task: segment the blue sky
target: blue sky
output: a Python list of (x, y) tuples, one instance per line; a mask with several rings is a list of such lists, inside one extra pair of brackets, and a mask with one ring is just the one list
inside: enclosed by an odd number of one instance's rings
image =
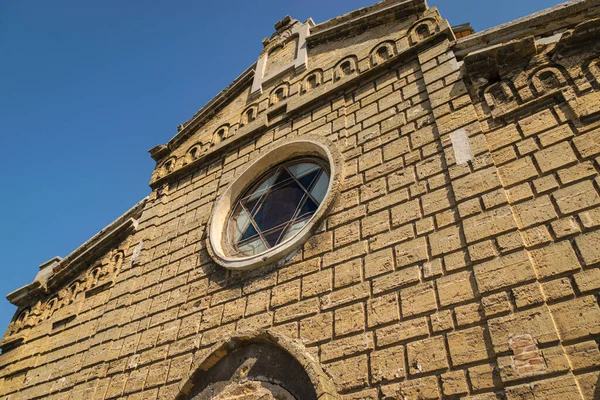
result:
[[(311, 17), (318, 23), (352, 10), (372, 4), (375, 0), (316, 1), (246, 0), (212, 2), (184, 0), (128, 1), (107, 0), (100, 2), (68, 0), (27, 2), (8, 0), (0, 3), (0, 140), (3, 156), (0, 208), (0, 296), (0, 330), (4, 331), (16, 308), (3, 298), (6, 294), (30, 282), (36, 274), (38, 265), (56, 255), (65, 256), (149, 193), (148, 183), (154, 164), (146, 151), (157, 144), (164, 143), (176, 133), (176, 126), (184, 121), (255, 61), (262, 47), (261, 40), (273, 33), (273, 24), (287, 14), (302, 21)], [(478, 31), (560, 3), (552, 0), (505, 0), (501, 2), (474, 0), (430, 0), (453, 25), (468, 22)]]

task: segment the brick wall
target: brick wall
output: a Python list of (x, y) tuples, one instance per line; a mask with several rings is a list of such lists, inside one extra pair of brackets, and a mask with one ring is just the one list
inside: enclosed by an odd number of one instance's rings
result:
[[(593, 399), (600, 370), (600, 310), (596, 296), (600, 288), (600, 207), (598, 165), (600, 125), (574, 99), (598, 89), (598, 80), (586, 86), (572, 72), (598, 53), (579, 47), (561, 62), (567, 75), (563, 86), (536, 94), (527, 78), (538, 66), (558, 62), (542, 52), (531, 63), (501, 70), (520, 100), (511, 105), (486, 102), (470, 58), (456, 59), (453, 43), (434, 9), (426, 11), (440, 28), (432, 36), (413, 44), (407, 38), (419, 15), (337, 42), (341, 55), (328, 44), (308, 50), (317, 53), (327, 89), (302, 110), (225, 147), (223, 155), (208, 156), (189, 172), (156, 186), (128, 243), (144, 243), (138, 259), (131, 263), (134, 246), (129, 246), (113, 287), (92, 298), (78, 297), (68, 307), (75, 309), (76, 319), (64, 327), (53, 329), (54, 316), (31, 327), (24, 343), (0, 357), (0, 393), (8, 398), (174, 398), (195, 362), (236, 332), (265, 330), (296, 341), (322, 367), (343, 399), (430, 399), (467, 397), (473, 399)], [(228, 271), (214, 263), (207, 251), (206, 226), (216, 197), (268, 146), (310, 132), (330, 139), (343, 155), (345, 174), (338, 201), (316, 233), (288, 263), (247, 271)], [(367, 67), (370, 47), (351, 47), (363, 39), (374, 43), (392, 38), (398, 42), (397, 56), (376, 68)], [(333, 81), (334, 61), (354, 50), (360, 70), (337, 87)], [(457, 138), (467, 137), (467, 161), (457, 165)], [(289, 76), (292, 88), (305, 78)], [(290, 89), (290, 101), (301, 93)]]

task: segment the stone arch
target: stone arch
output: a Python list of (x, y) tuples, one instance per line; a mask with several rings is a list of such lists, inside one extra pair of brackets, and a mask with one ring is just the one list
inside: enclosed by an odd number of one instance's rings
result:
[(396, 44), (392, 41), (387, 41), (380, 43), (371, 50), (369, 58), (371, 67), (373, 67), (382, 63), (396, 55)]
[[(238, 352), (250, 351), (257, 347), (263, 349), (262, 354), (278, 353), (287, 357), (286, 368), (300, 368), (306, 376), (306, 382), (286, 382), (289, 378), (280, 379), (274, 378), (270, 382), (269, 372), (281, 375), (280, 369), (274, 367), (272, 371), (258, 371), (261, 377), (257, 381), (276, 383), (290, 393), (294, 393), (298, 396), (297, 391), (306, 390), (300, 398), (329, 399), (339, 399), (335, 386), (330, 378), (323, 370), (302, 344), (270, 330), (257, 330), (235, 333), (216, 344), (208, 350), (203, 352), (195, 358), (190, 372), (179, 384), (176, 400), (195, 399), (202, 399), (203, 394), (211, 388), (205, 385), (226, 366), (231, 370), (238, 365), (223, 365), (237, 354), (243, 359), (245, 355)], [(252, 377), (252, 371), (244, 364), (238, 366), (236, 373), (249, 379)], [(298, 386), (309, 384), (310, 387)]]
[(358, 60), (356, 56), (352, 55), (344, 58), (338, 62), (334, 69), (334, 80), (338, 81), (343, 78), (354, 74), (358, 72)]
[(566, 73), (559, 66), (553, 65), (555, 66), (545, 66), (534, 71), (530, 76), (529, 81), (532, 91), (539, 96), (544, 94), (554, 89), (558, 89), (567, 85)]
[(503, 80), (489, 84), (482, 92), (482, 96), (491, 111), (492, 109), (498, 108), (513, 101), (515, 98), (514, 91), (510, 84), (504, 80)]
[(229, 124), (225, 124), (217, 128), (213, 134), (210, 145), (211, 147), (215, 146), (219, 144), (224, 140), (226, 139), (229, 133)]
[(314, 89), (322, 84), (323, 75), (323, 71), (320, 69), (316, 69), (307, 74), (301, 83), (300, 90), (301, 93), (306, 93), (313, 89)]
[(258, 106), (255, 104), (248, 106), (242, 113), (240, 122), (240, 126), (244, 126), (247, 125), (256, 119), (258, 112)]
[(269, 97), (269, 99), (270, 105), (274, 105), (286, 99), (289, 95), (289, 85), (288, 83), (284, 83), (279, 85), (274, 89), (273, 89)]
[(587, 79), (593, 84), (600, 86), (600, 58), (595, 58), (588, 61), (583, 65), (583, 70), (586, 75)]
[(437, 22), (434, 18), (428, 17), (430, 18), (424, 18), (415, 22), (408, 30), (408, 34), (410, 45), (414, 45), (422, 41), (435, 34), (438, 30), (438, 26)]
[(173, 171), (174, 171), (176, 162), (177, 159), (174, 157), (172, 157), (168, 159), (160, 166), (161, 176), (163, 176), (167, 175)]
[(202, 143), (197, 143), (193, 145), (187, 150), (184, 160), (184, 164), (188, 164), (199, 158), (203, 153), (202, 148), (203, 148)]

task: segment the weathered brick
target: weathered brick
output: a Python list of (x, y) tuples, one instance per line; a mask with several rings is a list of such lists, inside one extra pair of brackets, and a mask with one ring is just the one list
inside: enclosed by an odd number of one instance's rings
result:
[(402, 289), (400, 292), (400, 299), (403, 318), (435, 310), (437, 307), (434, 289), (432, 282), (427, 282), (411, 287)]
[(596, 205), (600, 204), (600, 198), (597, 193), (592, 184), (591, 181), (586, 181), (558, 190), (551, 195), (554, 198), (561, 213), (568, 214)]
[(333, 334), (333, 318), (332, 313), (324, 313), (300, 320), (300, 336), (309, 344), (322, 341), (330, 340)]
[(365, 318), (364, 303), (357, 303), (352, 305), (341, 308), (335, 310), (334, 314), (335, 328), (335, 335), (340, 336), (364, 330), (365, 322)]
[(462, 242), (459, 228), (455, 226), (450, 226), (429, 235), (429, 240), (432, 256), (438, 256), (444, 254), (450, 253), (462, 247)]
[(494, 349), (497, 353), (509, 350), (509, 339), (514, 336), (525, 334), (530, 334), (541, 344), (558, 341), (558, 337), (553, 320), (548, 309), (544, 306), (533, 309), (528, 310), (489, 320), (488, 323), (489, 331)]
[(520, 229), (527, 228), (531, 226), (549, 221), (558, 217), (557, 216), (554, 207), (548, 196), (544, 196), (512, 206), (515, 214), (515, 218)]
[(593, 296), (586, 296), (556, 304), (550, 307), (557, 329), (562, 340), (568, 340), (584, 338), (600, 333), (600, 309), (596, 300)]
[(348, 390), (366, 386), (368, 383), (368, 355), (358, 355), (360, 356), (345, 359), (328, 364), (327, 369), (341, 389)]
[(394, 270), (394, 258), (393, 249), (388, 248), (366, 255), (364, 262), (365, 278), (369, 278), (386, 273), (390, 272)]
[(455, 366), (472, 363), (489, 359), (494, 356), (494, 352), (489, 341), (485, 328), (480, 326), (452, 332), (447, 335), (448, 343), (452, 365)]
[(397, 297), (396, 293), (390, 293), (392, 294), (385, 295), (371, 299), (367, 302), (367, 322), (369, 327), (373, 327), (378, 325), (400, 320), (399, 319), (399, 309)]
[(372, 352), (370, 356), (371, 374), (373, 381), (377, 382), (393, 380), (405, 377), (406, 375), (406, 371), (404, 363), (404, 346), (396, 346)]
[(542, 150), (534, 154), (534, 156), (542, 173), (545, 173), (562, 167), (569, 164), (577, 161), (576, 155), (568, 142), (563, 142)]
[(398, 268), (410, 265), (417, 262), (422, 261), (427, 259), (427, 244), (424, 238), (421, 238), (409, 241), (396, 246), (395, 248), (396, 264)]
[(275, 315), (275, 323), (280, 323), (306, 316), (314, 313), (318, 312), (319, 308), (319, 302), (318, 298), (314, 298), (302, 301), (289, 305), (276, 310)]
[(373, 349), (374, 345), (373, 338), (373, 334), (370, 332), (347, 337), (342, 339), (338, 339), (324, 344), (321, 347), (321, 360), (325, 362), (335, 359), (345, 357), (349, 357), (368, 350)]
[(467, 242), (473, 242), (505, 232), (517, 227), (511, 211), (509, 207), (502, 207), (465, 219), (463, 223), (464, 232)]
[(471, 271), (466, 271), (444, 276), (436, 280), (436, 283), (439, 300), (442, 307), (473, 299), (475, 295), (475, 292), (473, 286), (473, 275)]
[(461, 370), (457, 371), (453, 371), (445, 373), (441, 377), (443, 392), (444, 395), (449, 396), (464, 394), (468, 393), (468, 384), (466, 378), (465, 372)]
[(380, 347), (428, 335), (428, 327), (427, 320), (424, 316), (420, 318), (412, 319), (404, 321), (388, 326), (380, 328), (376, 330), (376, 339), (377, 347)]
[(536, 276), (528, 256), (524, 251), (515, 253), (499, 257), (487, 262), (474, 266), (474, 271), (477, 284), (479, 291), (484, 293), (510, 286), (536, 278)]
[(426, 339), (408, 343), (406, 347), (407, 349), (409, 371), (411, 375), (415, 375), (447, 368), (448, 366), (448, 362), (443, 336), (436, 336)]

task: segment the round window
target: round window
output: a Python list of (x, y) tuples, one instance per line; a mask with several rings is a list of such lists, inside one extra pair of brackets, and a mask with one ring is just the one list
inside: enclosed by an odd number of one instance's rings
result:
[(327, 139), (316, 135), (306, 135), (301, 138), (290, 138), (267, 149), (238, 176), (224, 191), (214, 205), (209, 222), (206, 248), (213, 260), (225, 268), (241, 270), (255, 268), (288, 259), (316, 232), (338, 196), (343, 175), (343, 159), (337, 147)]
[(329, 184), (329, 172), (324, 164), (318, 159), (311, 158), (291, 161), (280, 164), (270, 170), (258, 179), (256, 183), (249, 187), (239, 199), (228, 220), (227, 234), (225, 239), (232, 255), (245, 256), (259, 254), (274, 247), (290, 238), (304, 227), (315, 213), (325, 197)]

